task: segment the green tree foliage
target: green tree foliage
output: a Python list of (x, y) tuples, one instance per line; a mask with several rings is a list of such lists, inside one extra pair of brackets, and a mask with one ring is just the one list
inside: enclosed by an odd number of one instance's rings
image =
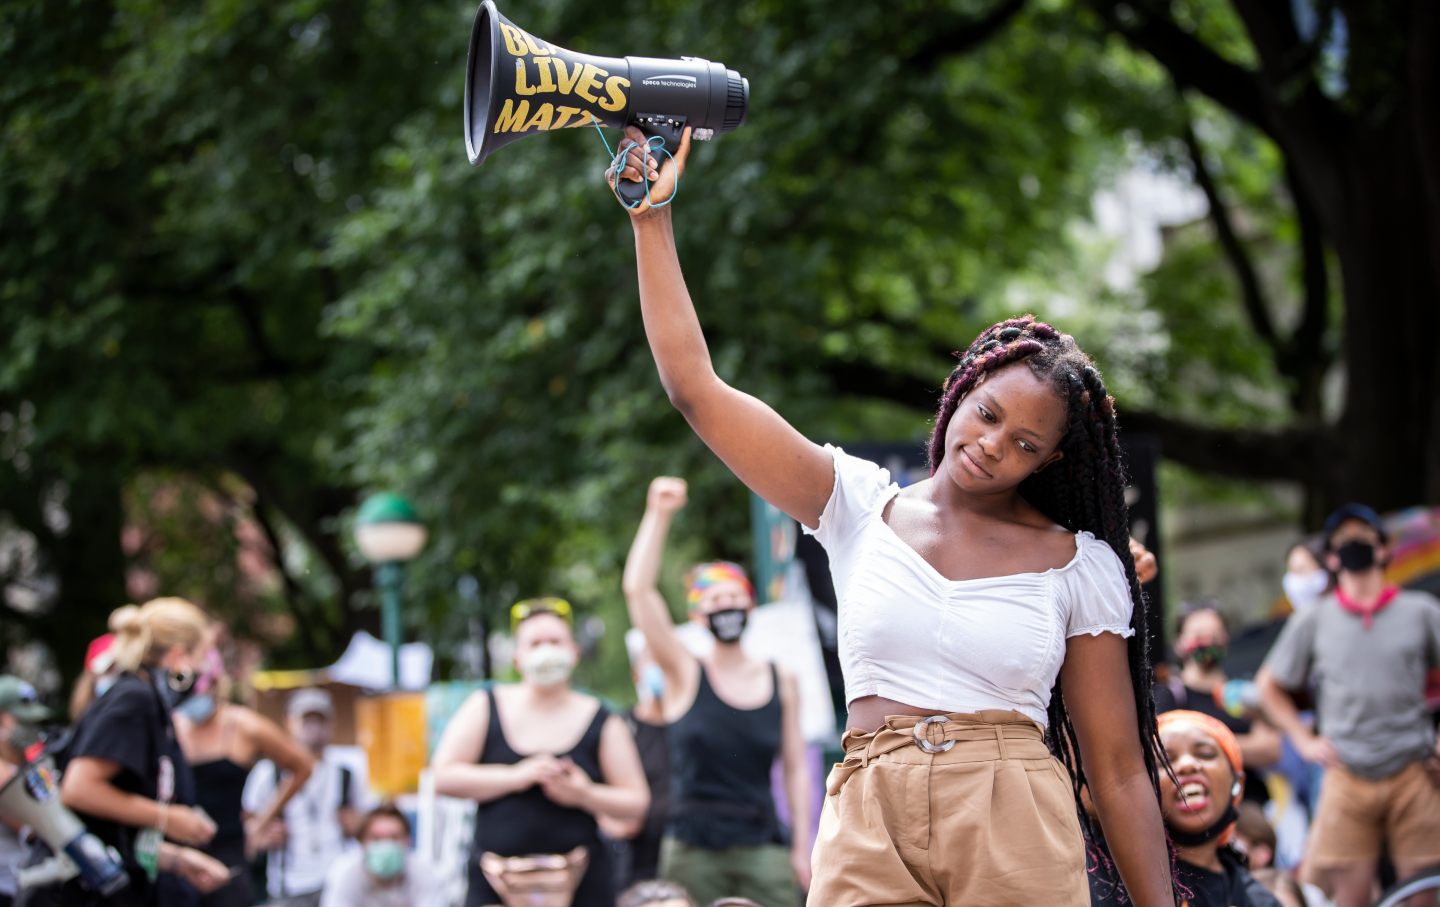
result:
[[(31, 619), (23, 632), (70, 652), (126, 593), (120, 525), (146, 521), (157, 475), (228, 498), (268, 544), (278, 581), (253, 600), (235, 596), (215, 569), (206, 599), (223, 611), (290, 610), (297, 617), (291, 657), (315, 663), (372, 618), (364, 569), (347, 549), (345, 515), (364, 487), (405, 490), (430, 522), (432, 543), (412, 572), (416, 624), (440, 641), (461, 638), (475, 617), (453, 592), (458, 575), (476, 575), (491, 622), (512, 597), (556, 591), (621, 627), (618, 572), (651, 475), (684, 474), (693, 484), (669, 589), (684, 557), (747, 555), (745, 496), (663, 399), (639, 326), (628, 225), (599, 180), (606, 158), (593, 131), (527, 138), (474, 170), (465, 163), (459, 109), (472, 4), (417, 5), (369, 0), (291, 0), (279, 3), (29, 2), (7, 4), (0, 26), (5, 61), (0, 179), (0, 507), (12, 535), (34, 541), (39, 560), (24, 568), (75, 622)], [(1418, 355), (1436, 316), (1434, 160), (1417, 152), (1436, 137), (1421, 75), (1438, 26), (1420, 0), (1373, 18), (1357, 3), (960, 0), (839, 5), (818, 0), (598, 4), (539, 0), (502, 9), (532, 32), (581, 52), (711, 56), (752, 79), (748, 124), (695, 152), (676, 204), (680, 252), (720, 371), (820, 439), (921, 436), (950, 352), (995, 318), (1028, 308), (1070, 327), (1106, 367), (1132, 428), (1156, 431), (1179, 461), (1220, 474), (1299, 480), (1317, 509), (1338, 496), (1368, 496), (1381, 507), (1440, 496), (1435, 358)], [(1211, 221), (1173, 231), (1162, 267), (1122, 290), (1099, 280), (1097, 240), (1077, 231), (1097, 190), (1137, 164), (1192, 180), (1211, 202)], [(161, 519), (158, 532), (203, 542), (190, 566), (227, 558), (236, 536)], [(1383, 454), (1336, 440), (1381, 435), (1405, 412), (1403, 451)], [(174, 559), (150, 559), (163, 583), (190, 583)], [(1338, 360), (1351, 380), (1328, 405), (1323, 392)]]

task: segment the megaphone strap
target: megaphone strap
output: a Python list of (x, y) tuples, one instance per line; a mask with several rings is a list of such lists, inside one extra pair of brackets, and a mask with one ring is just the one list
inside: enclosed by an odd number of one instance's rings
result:
[[(598, 122), (591, 121), (612, 161), (612, 187), (619, 196), (620, 174), (625, 164), (625, 157), (631, 149), (639, 144), (627, 139), (617, 151), (612, 150)], [(674, 188), (670, 196), (663, 201), (655, 202), (651, 197), (649, 180), (645, 178), (645, 202), (653, 209), (662, 208), (671, 203), (678, 193), (680, 177), (677, 172)], [(662, 155), (673, 160), (673, 155), (665, 147), (664, 137), (656, 135), (648, 138), (646, 142), (647, 149), (651, 155)], [(623, 205), (628, 209), (640, 207), (641, 201), (627, 204), (621, 199)]]

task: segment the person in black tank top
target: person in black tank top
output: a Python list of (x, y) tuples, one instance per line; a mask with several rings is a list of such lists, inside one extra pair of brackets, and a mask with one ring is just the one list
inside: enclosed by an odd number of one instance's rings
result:
[(613, 907), (616, 895), (608, 851), (600, 841), (596, 818), (599, 814), (629, 822), (643, 817), (649, 800), (642, 767), (632, 734), (620, 716), (610, 713), (596, 698), (573, 690), (568, 682), (579, 653), (569, 625), (569, 605), (557, 599), (543, 599), (520, 603), (512, 612), (520, 683), (496, 686), (471, 695), (449, 724), (431, 762), (437, 794), (478, 801), (466, 907), (502, 903), (479, 868), (479, 856), (487, 851), (504, 857), (563, 853), (584, 845), (590, 860), (572, 907)]
[[(797, 902), (797, 887), (809, 887), (811, 838), (808, 779), (798, 713), (798, 693), (794, 678), (745, 654), (739, 642), (755, 597), (742, 568), (726, 562), (703, 564), (691, 572), (688, 595), (691, 618), (706, 623), (715, 639), (714, 652), (702, 661), (688, 651), (680, 639), (656, 585), (666, 537), (673, 515), (685, 504), (686, 486), (682, 479), (662, 477), (651, 482), (646, 509), (625, 567), (624, 588), (632, 623), (643, 632), (649, 653), (664, 673), (662, 712), (669, 725), (671, 809), (661, 856), (661, 877), (681, 883), (703, 904), (725, 896), (746, 896), (768, 907), (787, 907)], [(792, 816), (803, 817), (789, 840), (778, 820), (771, 792), (771, 768), (780, 756)]]
[[(207, 652), (195, 684), (196, 692), (175, 710), (175, 728), (194, 777), (197, 802), (217, 824), (216, 836), (202, 850), (230, 867), (234, 877), (223, 887), (198, 899), (198, 907), (249, 907), (256, 899), (247, 850), (247, 828), (260, 829), (269, 825), (310, 776), (314, 760), (276, 724), (246, 707), (227, 702), (227, 683), (223, 661), (216, 647)], [(242, 810), (243, 792), (252, 767), (262, 758), (271, 760), (285, 776), (270, 803), (247, 820)]]

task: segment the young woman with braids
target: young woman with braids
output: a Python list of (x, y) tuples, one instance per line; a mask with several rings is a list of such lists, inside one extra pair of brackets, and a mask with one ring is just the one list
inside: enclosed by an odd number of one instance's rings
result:
[[(821, 907), (897, 904), (954, 905), (1088, 905), (1084, 847), (1077, 809), (1079, 784), (1088, 783), (1105, 836), (1134, 904), (1174, 905), (1168, 851), (1159, 808), (1155, 725), (1142, 598), (1130, 552), (1115, 412), (1099, 374), (1071, 337), (1027, 316), (992, 325), (971, 344), (945, 384), (929, 450), (932, 477), (901, 490), (881, 467), (806, 439), (763, 402), (727, 385), (716, 375), (679, 265), (669, 208), (633, 207), (643, 325), (666, 393), (706, 444), (755, 492), (795, 518), (827, 547), (839, 599), (839, 643), (849, 709), (844, 762), (832, 770), (814, 858), (809, 903)], [(653, 198), (668, 198), (689, 153), (689, 135), (663, 165), (647, 155), (637, 129), (619, 177), (654, 179)]]

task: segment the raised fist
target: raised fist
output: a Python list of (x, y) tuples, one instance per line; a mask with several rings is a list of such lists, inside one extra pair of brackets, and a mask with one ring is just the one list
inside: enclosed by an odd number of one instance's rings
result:
[(661, 476), (651, 481), (647, 497), (647, 509), (661, 513), (672, 514), (682, 508), (687, 503), (687, 483), (681, 478)]

